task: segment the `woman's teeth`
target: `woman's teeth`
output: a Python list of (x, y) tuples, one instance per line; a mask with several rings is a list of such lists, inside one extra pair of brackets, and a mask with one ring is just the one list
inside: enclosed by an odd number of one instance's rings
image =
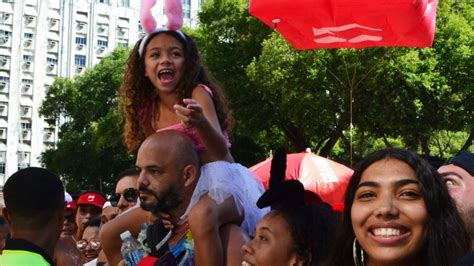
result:
[(401, 232), (400, 233), (400, 229), (390, 228), (378, 228), (373, 230), (373, 234), (376, 236), (382, 237), (386, 237), (399, 236)]

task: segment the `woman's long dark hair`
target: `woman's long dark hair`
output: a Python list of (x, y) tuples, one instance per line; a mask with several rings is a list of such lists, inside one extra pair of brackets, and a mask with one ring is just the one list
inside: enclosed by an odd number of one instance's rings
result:
[(470, 246), (469, 238), (465, 230), (463, 222), (461, 218), (442, 178), (435, 169), (430, 166), (426, 161), (410, 151), (401, 149), (383, 149), (368, 156), (360, 162), (353, 175), (348, 185), (345, 196), (345, 208), (343, 214), (343, 220), (333, 249), (330, 258), (326, 264), (331, 265), (345, 266), (354, 265), (352, 250), (353, 241), (355, 236), (352, 226), (351, 214), (351, 210), (356, 190), (362, 175), (369, 166), (378, 161), (385, 159), (395, 159), (406, 163), (415, 171), (426, 206), (428, 218), (425, 227), (425, 236), (426, 240), (418, 255), (423, 265), (438, 266), (453, 265), (459, 258), (468, 253)]

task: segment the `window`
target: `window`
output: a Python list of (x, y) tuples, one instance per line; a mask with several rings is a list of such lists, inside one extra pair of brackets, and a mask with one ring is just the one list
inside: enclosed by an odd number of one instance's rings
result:
[(75, 55), (75, 65), (81, 66), (85, 66), (86, 64), (86, 56), (82, 55)]
[(24, 152), (20, 151), (19, 153), (18, 164), (18, 169), (22, 169), (26, 168), (30, 166), (30, 153), (28, 152)]
[(6, 158), (6, 151), (0, 151), (0, 174), (5, 174), (5, 170)]
[(11, 57), (6, 55), (0, 55), (0, 66), (5, 66), (7, 64)]
[(4, 30), (0, 30), (0, 37), (5, 36), (12, 36), (12, 32)]
[(76, 37), (76, 44), (81, 44), (86, 45), (87, 43), (86, 37)]
[(21, 106), (21, 115), (24, 116), (28, 115), (30, 110), (30, 107), (28, 106)]
[(1, 76), (0, 77), (0, 81), (2, 81), (9, 82), (10, 80), (10, 78), (9, 77)]
[(21, 122), (21, 128), (24, 130), (31, 129), (32, 127), (31, 122), (27, 121), (23, 121), (25, 122)]
[(108, 46), (108, 41), (106, 40), (98, 40), (97, 43), (98, 46)]
[(27, 84), (33, 84), (33, 80), (31, 79), (22, 79), (22, 83)]
[(54, 58), (47, 57), (47, 63), (50, 64), (55, 64), (55, 66), (58, 62), (58, 60)]
[(121, 7), (129, 7), (129, 0), (119, 0), (118, 2), (118, 6)]
[(126, 47), (124, 48), (128, 47), (128, 41), (126, 40), (121, 40), (121, 41), (117, 43), (117, 46), (122, 47)]
[(31, 39), (33, 38), (34, 34), (32, 33), (24, 33), (24, 38)]
[(191, 10), (191, 1), (189, 0), (186, 0), (182, 1), (183, 5), (183, 9), (184, 17), (189, 19), (190, 18)]
[(29, 62), (33, 61), (34, 58), (33, 55), (23, 55), (23, 60)]

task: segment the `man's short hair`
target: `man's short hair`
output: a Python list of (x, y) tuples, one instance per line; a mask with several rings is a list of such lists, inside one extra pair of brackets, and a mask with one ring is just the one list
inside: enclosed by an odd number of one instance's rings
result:
[(117, 182), (121, 180), (123, 178), (128, 176), (137, 177), (139, 176), (140, 172), (135, 168), (129, 168), (119, 173), (117, 177)]
[(13, 223), (22, 226), (26, 226), (32, 229), (37, 229), (45, 226), (53, 217), (56, 212), (65, 206), (64, 199), (64, 187), (58, 176), (45, 169), (36, 167), (30, 167), (18, 171), (8, 178), (4, 186), (3, 190), (6, 209)]

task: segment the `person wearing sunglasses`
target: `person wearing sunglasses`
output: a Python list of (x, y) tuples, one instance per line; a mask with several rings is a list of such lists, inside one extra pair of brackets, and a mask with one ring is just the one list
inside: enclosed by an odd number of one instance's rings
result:
[(85, 223), (84, 227), (84, 231), (81, 240), (77, 241), (76, 246), (77, 244), (77, 249), (81, 252), (85, 262), (89, 262), (93, 265), (98, 256), (98, 255), (102, 248), (99, 237), (100, 226), (101, 224), (101, 219), (95, 218)]
[(139, 195), (138, 190), (137, 181), (139, 173), (137, 170), (132, 168), (133, 169), (128, 169), (118, 174), (118, 179), (115, 191), (115, 195), (110, 198), (111, 203), (118, 208), (118, 214), (122, 213), (128, 209), (136, 205), (138, 196)]

